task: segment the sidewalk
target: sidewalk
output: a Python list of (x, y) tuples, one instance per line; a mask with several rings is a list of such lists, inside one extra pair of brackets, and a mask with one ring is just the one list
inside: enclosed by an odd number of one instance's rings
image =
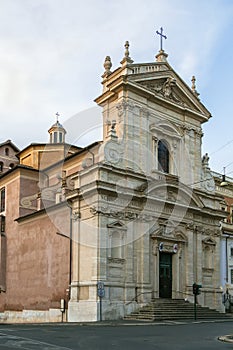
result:
[(142, 326), (173, 325), (195, 324), (206, 323), (218, 323), (233, 322), (233, 319), (223, 319), (205, 320), (201, 319), (193, 320), (192, 319), (186, 320), (170, 320), (156, 321), (152, 321), (128, 320), (121, 319), (117, 320), (108, 320), (88, 322), (74, 322), (44, 323), (0, 323), (0, 327), (9, 325), (14, 326), (18, 326), (22, 325), (27, 326), (38, 326), (36, 325), (45, 326), (62, 326), (66, 327), (73, 326), (93, 326), (102, 327), (133, 326)]

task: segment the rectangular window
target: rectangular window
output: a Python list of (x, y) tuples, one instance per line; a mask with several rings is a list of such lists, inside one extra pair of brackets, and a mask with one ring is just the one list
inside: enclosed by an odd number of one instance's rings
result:
[(5, 210), (5, 188), (2, 188), (0, 191), (0, 212), (6, 211)]
[(57, 143), (58, 142), (57, 137), (57, 132), (54, 132), (54, 143)]
[(232, 258), (233, 256), (233, 248), (230, 248), (230, 254)]
[(3, 233), (5, 232), (5, 216), (1, 215), (0, 218), (0, 232)]
[(122, 233), (120, 232), (114, 232), (112, 233), (111, 248), (111, 257), (114, 258), (122, 258)]

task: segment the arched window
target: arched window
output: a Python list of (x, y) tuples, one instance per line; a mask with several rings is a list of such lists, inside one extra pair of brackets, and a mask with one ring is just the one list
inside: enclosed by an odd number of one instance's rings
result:
[(58, 142), (57, 137), (57, 132), (54, 132), (54, 143), (57, 143)]
[(9, 168), (10, 169), (12, 169), (14, 167), (14, 163), (10, 163)]
[(5, 148), (5, 155), (8, 156), (9, 156), (9, 148)]
[(169, 173), (169, 152), (167, 144), (168, 143), (164, 140), (160, 140), (158, 143), (158, 170), (162, 171), (166, 173)]
[(0, 172), (3, 172), (3, 167), (4, 165), (2, 161), (0, 163)]
[(62, 143), (63, 141), (63, 136), (62, 132), (59, 132), (59, 143)]

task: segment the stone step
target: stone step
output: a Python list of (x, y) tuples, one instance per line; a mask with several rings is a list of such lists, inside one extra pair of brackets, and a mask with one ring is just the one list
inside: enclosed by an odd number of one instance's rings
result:
[[(179, 314), (173, 315), (169, 314), (153, 315), (144, 315), (140, 314), (136, 315), (130, 315), (124, 317), (126, 318), (162, 318), (167, 318), (165, 319), (174, 318), (192, 318), (194, 317), (194, 313), (192, 314)], [(232, 318), (231, 316), (209, 315), (202, 315), (197, 313), (197, 316), (200, 318)]]
[[(189, 313), (193, 311), (194, 309), (194, 307), (190, 308), (188, 308), (184, 310), (176, 309), (171, 309), (165, 308), (167, 309), (160, 308), (148, 309), (144, 309), (139, 312), (144, 313), (162, 313), (166, 312), (175, 313)], [(205, 314), (206, 313), (216, 313), (216, 311), (214, 310), (209, 309), (205, 309), (197, 308), (197, 312)]]
[[(124, 317), (124, 319), (131, 320), (136, 320), (134, 319), (149, 321), (176, 320), (183, 320), (194, 319), (194, 304), (188, 302), (180, 299), (176, 300), (164, 299), (159, 299), (153, 301), (147, 305), (136, 311)], [(226, 319), (233, 318), (232, 314), (226, 314), (218, 312), (218, 311), (197, 305), (196, 311), (197, 319), (206, 319), (210, 320), (215, 319)]]

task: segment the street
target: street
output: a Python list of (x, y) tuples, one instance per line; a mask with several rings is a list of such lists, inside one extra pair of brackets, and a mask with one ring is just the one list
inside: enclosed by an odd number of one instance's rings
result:
[(15, 325), (0, 325), (0, 350), (18, 349), (37, 350), (66, 350), (70, 349), (97, 350), (109, 349), (132, 350), (148, 350), (152, 349), (161, 350), (170, 350), (174, 348), (176, 350), (194, 350), (207, 349), (211, 350), (232, 349), (233, 343), (227, 343), (217, 340), (218, 336), (224, 335), (233, 334), (233, 322), (228, 322), (178, 323), (167, 323), (161, 324), (148, 324), (144, 323), (139, 325), (122, 323), (116, 324), (106, 323), (90, 324), (83, 325), (71, 324)]

